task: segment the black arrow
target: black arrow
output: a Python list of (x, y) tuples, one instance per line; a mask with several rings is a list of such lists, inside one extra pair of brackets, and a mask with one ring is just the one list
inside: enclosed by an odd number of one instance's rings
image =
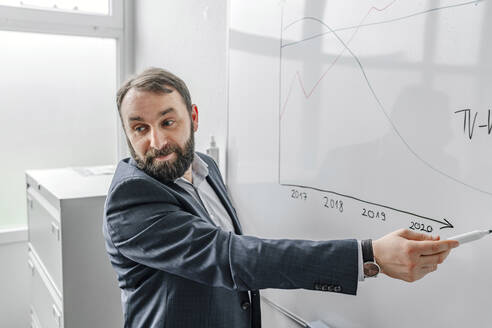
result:
[(439, 229), (451, 228), (455, 228), (454, 227), (448, 220), (444, 218), (445, 219), (443, 219), (446, 223), (447, 224)]
[(453, 224), (450, 223), (447, 219), (443, 218), (444, 222), (439, 220), (434, 219), (414, 213), (407, 211), (394, 208), (389, 206), (368, 201), (352, 196), (340, 193), (333, 191), (323, 189), (307, 186), (292, 184), (288, 184), (280, 183), (281, 186), (294, 187), (309, 189), (321, 192), (328, 193), (340, 196), (358, 201), (364, 203), (384, 208), (388, 209), (413, 216), (423, 219), (432, 221), (444, 225), (440, 229), (450, 228), (454, 228)]

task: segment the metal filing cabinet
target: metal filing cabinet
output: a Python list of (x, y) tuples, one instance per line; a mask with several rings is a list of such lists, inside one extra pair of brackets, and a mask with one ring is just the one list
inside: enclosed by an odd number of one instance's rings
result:
[(113, 167), (70, 168), (43, 170), (31, 170), (26, 172), (29, 239), (30, 295), (31, 317), (31, 328), (103, 328), (122, 327), (123, 323), (120, 294), (115, 273), (110, 264), (106, 253), (102, 231), (103, 209), (106, 196), (112, 178)]

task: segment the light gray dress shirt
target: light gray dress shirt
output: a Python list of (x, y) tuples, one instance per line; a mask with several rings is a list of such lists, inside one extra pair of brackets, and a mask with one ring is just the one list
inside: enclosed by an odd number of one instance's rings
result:
[(214, 223), (219, 227), (226, 231), (230, 231), (234, 232), (234, 228), (230, 217), (220, 200), (206, 179), (209, 173), (208, 166), (200, 157), (195, 155), (192, 165), (192, 183), (191, 183), (183, 177), (176, 179), (175, 183), (184, 189), (202, 205), (207, 212)]
[[(182, 188), (184, 189), (202, 205), (209, 215), (212, 220), (217, 226), (226, 231), (230, 231), (234, 232), (234, 228), (231, 220), (228, 214), (220, 200), (205, 178), (209, 175), (208, 166), (199, 156), (195, 155), (192, 164), (192, 183), (191, 183), (183, 177), (177, 178), (174, 182)], [(359, 281), (364, 281), (361, 241), (358, 239), (358, 265), (359, 269), (358, 274)]]

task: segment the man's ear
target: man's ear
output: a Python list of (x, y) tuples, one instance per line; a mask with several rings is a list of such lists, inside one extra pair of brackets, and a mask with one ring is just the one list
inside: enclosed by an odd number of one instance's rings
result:
[(192, 108), (191, 117), (193, 124), (193, 130), (196, 132), (198, 128), (198, 109), (196, 105), (194, 104), (192, 104)]

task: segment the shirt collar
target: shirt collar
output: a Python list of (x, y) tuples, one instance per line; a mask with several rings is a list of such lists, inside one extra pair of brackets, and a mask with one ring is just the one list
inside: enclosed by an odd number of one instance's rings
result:
[[(192, 183), (197, 189), (201, 183), (205, 180), (209, 173), (208, 166), (195, 152), (194, 157), (192, 164)], [(183, 181), (189, 184), (191, 183), (183, 177), (179, 177), (181, 178), (177, 178), (174, 182), (176, 183), (179, 181)]]

